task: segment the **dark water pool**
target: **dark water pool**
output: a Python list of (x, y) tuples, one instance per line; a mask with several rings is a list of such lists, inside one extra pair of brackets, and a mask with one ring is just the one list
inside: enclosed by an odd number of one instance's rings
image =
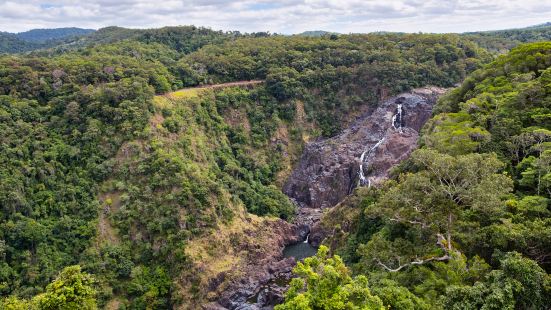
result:
[(283, 253), (284, 257), (293, 257), (298, 261), (303, 259), (307, 257), (313, 256), (317, 253), (317, 249), (312, 246), (307, 242), (302, 242), (290, 245), (289, 245), (284, 248)]
[[(246, 304), (251, 305), (258, 305), (259, 302), (262, 305), (276, 305), (272, 304), (273, 300), (270, 301), (270, 296), (274, 296), (274, 292), (278, 293), (281, 297), (282, 293), (289, 284), (291, 280), (292, 276), (290, 273), (284, 273), (277, 276), (264, 285), (260, 287), (257, 293), (247, 299)], [(317, 253), (317, 249), (312, 246), (306, 241), (286, 246), (283, 251), (284, 257), (293, 257), (298, 261), (308, 257), (313, 256)], [(268, 304), (265, 303), (267, 299), (268, 297)], [(246, 310), (250, 308), (242, 308)]]

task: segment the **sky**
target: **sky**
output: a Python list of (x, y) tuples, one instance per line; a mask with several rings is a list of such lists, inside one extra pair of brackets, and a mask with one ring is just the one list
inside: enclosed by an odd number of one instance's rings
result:
[(0, 31), (18, 32), (36, 28), (76, 27), (97, 29), (108, 26), (119, 26), (133, 28), (155, 28), (164, 26), (187, 25), (205, 26), (217, 30), (238, 30), (242, 32), (268, 31), (274, 33), (290, 34), (310, 30), (322, 30), (343, 33), (358, 33), (378, 31), (421, 32), (460, 32), (514, 28), (529, 26), (551, 21), (551, 0), (523, 0), (519, 1), (507, 0), (282, 0), (278, 1), (220, 0), (46, 0), (8, 1), (0, 0)]

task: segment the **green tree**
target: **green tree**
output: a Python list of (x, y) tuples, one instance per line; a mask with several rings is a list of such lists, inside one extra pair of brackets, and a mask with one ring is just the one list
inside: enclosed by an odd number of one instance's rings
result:
[(390, 307), (390, 309), (399, 310), (421, 310), (430, 309), (430, 306), (425, 301), (414, 294), (405, 287), (401, 286), (395, 281), (385, 279), (373, 286), (372, 291), (382, 300), (385, 305)]
[(91, 275), (82, 272), (80, 266), (76, 265), (64, 268), (57, 278), (50, 284), (46, 288), (46, 292), (33, 298), (32, 302), (39, 310), (56, 310), (89, 309), (96, 309), (96, 292), (93, 286), (95, 282)]
[(444, 309), (482, 309), (486, 310), (493, 309), (547, 309), (551, 301), (551, 283), (549, 275), (535, 262), (515, 252), (510, 252), (501, 260), (501, 269), (492, 271), (483, 282), (478, 282), (473, 286), (451, 286), (448, 290), (444, 297)]
[(20, 299), (15, 296), (11, 296), (0, 300), (0, 309), (9, 310), (33, 310), (37, 307), (34, 307), (30, 301), (22, 299)]
[(280, 68), (270, 71), (266, 78), (267, 88), (271, 92), (273, 96), (280, 100), (283, 100), (291, 98), (299, 94), (301, 83), (297, 80), (299, 73), (295, 69), (291, 68), (279, 69)]
[(92, 276), (81, 271), (81, 267), (77, 265), (64, 268), (55, 280), (46, 287), (46, 292), (38, 295), (34, 297), (30, 300), (20, 299), (15, 296), (11, 296), (0, 301), (0, 309), (13, 310), (78, 310), (82, 309), (89, 310), (97, 309), (96, 300), (95, 281)]
[(327, 247), (321, 245), (316, 256), (307, 258), (303, 262), (299, 262), (292, 272), (299, 277), (292, 280), (291, 286), (286, 295), (284, 303), (275, 307), (276, 310), (299, 310), (316, 309), (335, 310), (339, 309), (360, 310), (376, 310), (384, 309), (383, 303), (379, 297), (372, 295), (368, 287), (368, 282), (366, 276), (360, 276), (352, 278), (348, 269), (339, 256), (329, 257)]
[[(369, 211), (386, 219), (390, 226), (378, 233), (362, 250), (368, 259), (388, 271), (396, 272), (413, 265), (420, 265), (433, 261), (446, 261), (452, 258), (457, 250), (454, 245), (454, 237), (461, 234), (461, 229), (475, 214), (489, 220), (503, 213), (503, 199), (512, 189), (511, 178), (497, 172), (504, 165), (492, 154), (471, 154), (456, 156), (446, 155), (430, 149), (419, 149), (412, 154), (412, 161), (419, 171), (415, 173), (408, 173), (401, 176), (399, 183), (387, 190), (373, 207)], [(392, 236), (399, 229), (407, 228), (403, 235)]]
[(426, 128), (427, 133), (423, 135), (422, 140), (423, 144), (440, 152), (453, 155), (465, 154), (476, 151), (480, 143), (488, 139), (488, 132), (482, 128), (473, 126), (473, 121), (467, 113), (443, 113), (436, 116), (429, 121)]

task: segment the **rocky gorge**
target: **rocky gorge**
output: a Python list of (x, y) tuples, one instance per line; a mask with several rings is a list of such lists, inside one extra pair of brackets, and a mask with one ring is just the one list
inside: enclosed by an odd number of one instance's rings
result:
[(391, 168), (409, 155), (416, 145), (420, 129), (432, 114), (432, 107), (439, 95), (443, 93), (444, 89), (431, 87), (419, 89), (393, 97), (383, 102), (376, 110), (361, 116), (350, 126), (334, 137), (313, 142), (307, 145), (299, 162), (283, 188), (284, 193), (298, 202), (301, 207), (320, 209), (331, 207), (343, 200), (353, 189), (359, 185), (375, 184), (387, 177)]
[[(231, 281), (230, 285), (222, 291), (216, 302), (205, 305), (203, 309), (238, 309), (242, 310), (271, 309), (281, 301), (296, 261), (285, 249), (298, 243), (306, 241), (309, 246), (318, 247), (327, 234), (318, 224), (325, 209), (332, 208), (346, 198), (358, 186), (375, 186), (389, 176), (392, 168), (406, 158), (416, 148), (420, 130), (431, 115), (433, 106), (440, 95), (444, 93), (445, 89), (434, 87), (427, 87), (413, 90), (385, 100), (375, 109), (364, 113), (338, 135), (327, 139), (319, 139), (307, 144), (301, 157), (283, 187), (283, 192), (296, 203), (298, 211), (292, 224), (280, 219), (265, 229), (272, 231), (273, 235), (268, 244), (261, 247), (267, 251), (249, 260), (250, 265), (242, 276)], [(215, 279), (212, 287), (217, 287)]]

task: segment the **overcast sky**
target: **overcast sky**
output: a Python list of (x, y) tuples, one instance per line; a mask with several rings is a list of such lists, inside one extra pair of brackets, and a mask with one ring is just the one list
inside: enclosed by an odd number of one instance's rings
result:
[(114, 25), (135, 28), (150, 28), (171, 25), (191, 25), (204, 26), (219, 30), (238, 30), (243, 32), (266, 31), (289, 34), (310, 30), (324, 30), (344, 33), (382, 31), (425, 32), (458, 32), (501, 29), (522, 27), (551, 21), (551, 0), (346, 0), (283, 0), (279, 1), (219, 0), (53, 0), (0, 1), (0, 31), (19, 32), (34, 28), (76, 27), (97, 28)]

